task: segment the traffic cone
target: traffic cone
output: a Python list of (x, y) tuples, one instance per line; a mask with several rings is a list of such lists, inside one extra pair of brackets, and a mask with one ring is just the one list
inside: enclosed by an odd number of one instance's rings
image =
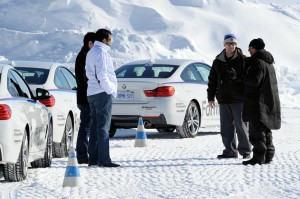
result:
[(63, 183), (63, 187), (73, 187), (80, 186), (81, 184), (80, 178), (80, 174), (77, 159), (76, 152), (73, 146), (71, 146), (70, 149), (69, 153), (67, 166), (66, 168), (65, 175)]
[(139, 117), (138, 125), (137, 130), (135, 141), (135, 143), (134, 147), (145, 147), (147, 146), (146, 139), (147, 141), (147, 137), (144, 129), (143, 121), (142, 117)]

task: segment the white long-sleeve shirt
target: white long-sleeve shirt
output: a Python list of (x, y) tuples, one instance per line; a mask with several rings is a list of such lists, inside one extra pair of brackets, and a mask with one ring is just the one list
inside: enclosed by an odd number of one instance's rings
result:
[(106, 92), (108, 94), (112, 94), (115, 98), (117, 94), (117, 79), (115, 74), (112, 60), (109, 54), (108, 55), (108, 50), (110, 50), (110, 47), (103, 43), (95, 40), (93, 47), (89, 51), (86, 58), (86, 63), (85, 67), (86, 71), (86, 75), (88, 79), (87, 97), (88, 96), (94, 95), (102, 92)]

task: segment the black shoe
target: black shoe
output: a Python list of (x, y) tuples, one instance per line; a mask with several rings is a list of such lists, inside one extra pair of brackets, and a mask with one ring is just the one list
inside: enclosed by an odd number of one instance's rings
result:
[(111, 163), (102, 165), (104, 167), (119, 167), (121, 165), (113, 163)]
[(265, 164), (269, 164), (273, 161), (270, 159), (266, 159), (265, 162)]
[(221, 154), (223, 155), (218, 155), (217, 158), (220, 159), (232, 158), (236, 158), (239, 156), (235, 155), (229, 155)]
[(77, 159), (79, 165), (80, 164), (88, 164), (88, 159)]
[(100, 166), (96, 163), (88, 163), (88, 166)]
[(243, 161), (242, 164), (245, 165), (250, 165), (255, 166), (253, 165), (257, 164), (261, 165), (266, 163), (263, 161), (259, 161), (253, 158), (247, 161)]
[(251, 158), (250, 154), (243, 154), (243, 159), (250, 159)]

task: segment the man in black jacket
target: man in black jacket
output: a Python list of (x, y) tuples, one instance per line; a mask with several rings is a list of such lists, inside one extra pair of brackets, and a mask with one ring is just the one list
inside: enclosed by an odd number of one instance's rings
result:
[(79, 164), (88, 164), (88, 139), (90, 131), (90, 110), (87, 98), (87, 79), (85, 73), (85, 66), (86, 58), (88, 51), (92, 48), (95, 41), (95, 32), (88, 32), (84, 37), (83, 42), (83, 46), (76, 59), (75, 66), (75, 73), (77, 85), (77, 105), (80, 110), (80, 120), (81, 120), (76, 144), (77, 158)]
[(279, 97), (275, 70), (273, 65), (274, 61), (273, 56), (269, 52), (264, 49), (265, 45), (264, 41), (260, 38), (251, 40), (249, 47), (250, 57), (246, 59), (245, 70), (243, 80), (245, 85), (244, 100), (243, 117), (244, 121), (249, 121), (250, 125), (250, 130), (249, 134), (250, 140), (253, 146), (253, 158), (242, 163), (245, 165), (250, 165), (270, 163), (274, 157), (275, 149), (272, 140), (272, 134), (271, 129), (279, 129), (281, 125), (281, 114)]
[[(245, 57), (240, 48), (237, 48), (237, 40), (234, 34), (227, 34), (224, 38), (224, 45), (225, 49), (218, 55), (214, 61), (210, 72), (207, 92), (208, 96), (208, 102), (210, 107), (215, 107), (215, 97), (217, 98), (220, 108), (221, 137), (225, 148), (222, 154), (217, 156), (217, 158), (238, 158), (238, 152), (242, 155), (244, 159), (250, 158), (251, 149), (251, 145), (249, 141), (247, 124), (242, 120), (243, 98), (244, 85), (240, 82), (233, 80), (242, 75), (244, 66), (244, 61)], [(236, 133), (238, 140), (238, 146), (236, 139)]]

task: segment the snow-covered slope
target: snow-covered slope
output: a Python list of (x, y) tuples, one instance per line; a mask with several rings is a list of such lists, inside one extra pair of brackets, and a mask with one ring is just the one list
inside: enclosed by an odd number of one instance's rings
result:
[(110, 29), (113, 33), (112, 53), (116, 68), (129, 61), (148, 58), (188, 58), (199, 59), (210, 64), (215, 56), (223, 49), (222, 43), (224, 34), (231, 33), (236, 34), (239, 40), (239, 47), (248, 55), (247, 48), (250, 41), (254, 38), (260, 37), (264, 39), (267, 48), (274, 56), (276, 63), (275, 65), (280, 85), (280, 93), (283, 97), (283, 101), (287, 104), (297, 103), (299, 96), (294, 96), (300, 88), (300, 67), (298, 55), (300, 48), (300, 5), (284, 6), (274, 3), (269, 5), (242, 0), (151, 0), (84, 0), (29, 0), (25, 1), (17, 0), (0, 0), (0, 34), (1, 40), (0, 59), (53, 61), (69, 63), (73, 63), (82, 44), (83, 35), (88, 31), (93, 31), (105, 27)]

